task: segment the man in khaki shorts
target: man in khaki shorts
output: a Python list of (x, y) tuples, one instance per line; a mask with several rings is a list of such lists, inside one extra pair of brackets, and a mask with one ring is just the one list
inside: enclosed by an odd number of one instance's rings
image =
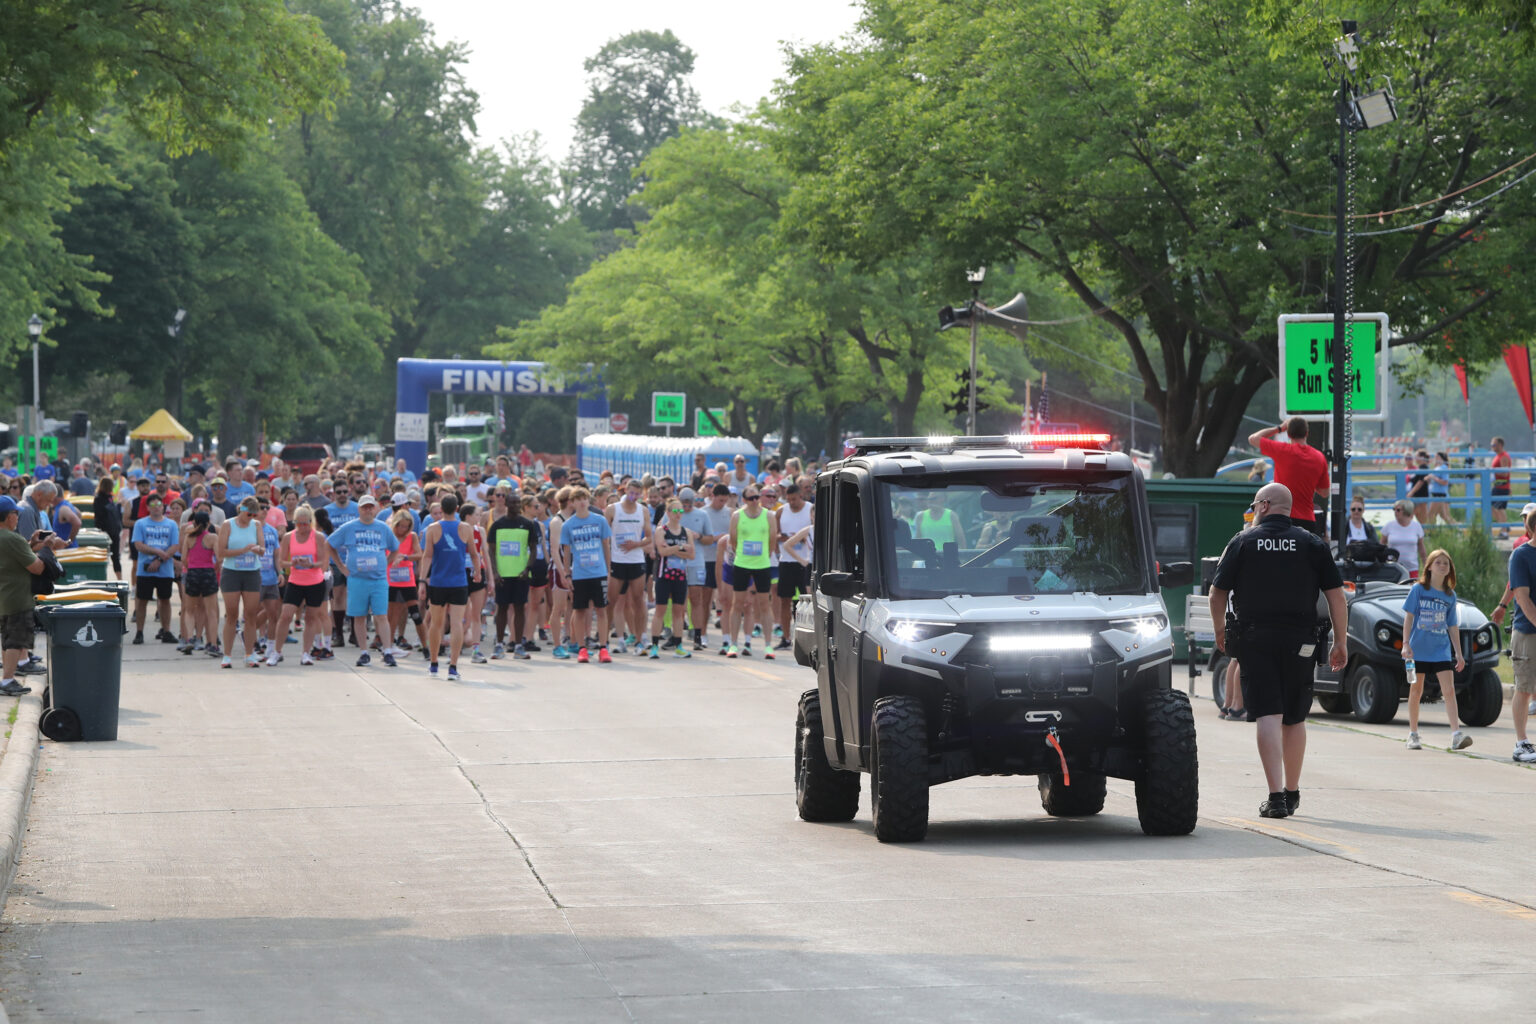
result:
[[(1531, 588), (1536, 585), (1536, 542), (1519, 545), (1511, 554), (1509, 564), (1509, 584), (1514, 605), (1510, 637), (1516, 694), (1512, 710), (1516, 741), (1511, 759), (1524, 763), (1536, 762), (1536, 748), (1527, 738), (1528, 703), (1536, 694), (1536, 603)], [(1536, 526), (1536, 509), (1525, 519), (1528, 530)]]

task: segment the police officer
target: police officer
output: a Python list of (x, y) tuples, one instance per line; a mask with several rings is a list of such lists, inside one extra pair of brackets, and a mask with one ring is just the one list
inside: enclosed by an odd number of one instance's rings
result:
[[(1254, 504), (1256, 525), (1232, 538), (1220, 560), (1209, 597), (1218, 649), (1241, 659), (1244, 703), (1257, 727), (1257, 744), (1270, 795), (1260, 806), (1260, 816), (1284, 819), (1299, 807), (1299, 780), (1306, 744), (1305, 723), (1313, 697), (1312, 682), (1317, 640), (1316, 603), (1320, 589), (1326, 597), (1334, 639), (1328, 662), (1335, 672), (1346, 664), (1346, 610), (1340, 574), (1324, 541), (1290, 521), (1292, 493), (1283, 485), (1271, 482), (1258, 490)], [(1226, 636), (1225, 618), (1229, 597), (1235, 593), (1239, 611), (1238, 636)]]

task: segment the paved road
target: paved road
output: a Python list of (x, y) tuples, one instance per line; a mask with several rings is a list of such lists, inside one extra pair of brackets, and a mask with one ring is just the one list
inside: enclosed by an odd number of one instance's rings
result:
[[(1149, 840), (1137, 828), (1130, 785), (1113, 781), (1105, 814), (1085, 821), (1045, 818), (1030, 779), (976, 779), (936, 789), (928, 842), (888, 847), (874, 841), (866, 811), (849, 826), (808, 825), (795, 818), (790, 757), (795, 699), (811, 675), (789, 662), (623, 659), (608, 668), (541, 661), (474, 668), (463, 685), (431, 681), (414, 658), (396, 671), (341, 666), (218, 671), (207, 658), (129, 647), (120, 742), (44, 746), (21, 865), (7, 899), (0, 955), (0, 994), (13, 1021), (315, 1021), (1105, 1020), (1257, 1019), (1394, 1020), (1431, 1016), (1523, 1018), (1530, 1002), (1524, 946), (1536, 933), (1529, 822), (1536, 818), (1536, 774), (1507, 762), (1509, 728), (1480, 729), (1470, 756), (1403, 750), (1404, 726), (1314, 728), (1301, 816), (1272, 824), (1255, 817), (1262, 790), (1249, 726), (1219, 722), (1208, 700), (1199, 702), (1203, 819), (1192, 837)], [(1426, 741), (1444, 743), (1444, 727), (1425, 726)]]

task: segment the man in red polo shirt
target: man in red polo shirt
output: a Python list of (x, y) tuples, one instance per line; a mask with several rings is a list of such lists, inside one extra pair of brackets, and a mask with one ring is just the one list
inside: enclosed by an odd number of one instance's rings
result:
[[(1275, 469), (1274, 480), (1285, 486), (1292, 494), (1291, 518), (1296, 524), (1326, 539), (1321, 524), (1316, 521), (1313, 505), (1313, 495), (1329, 496), (1330, 484), (1327, 460), (1322, 453), (1307, 443), (1308, 425), (1304, 418), (1296, 416), (1277, 426), (1254, 432), (1248, 437), (1249, 444), (1271, 459)], [(1275, 439), (1283, 430), (1291, 443), (1284, 443)]]

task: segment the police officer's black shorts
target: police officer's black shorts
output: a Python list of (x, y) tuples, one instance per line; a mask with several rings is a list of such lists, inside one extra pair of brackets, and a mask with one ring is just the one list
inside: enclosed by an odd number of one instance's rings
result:
[(1252, 718), (1281, 714), (1283, 725), (1293, 725), (1306, 721), (1313, 699), (1313, 675), (1315, 663), (1315, 636), (1306, 632), (1265, 630), (1249, 627), (1242, 631), (1238, 656), (1244, 705)]

